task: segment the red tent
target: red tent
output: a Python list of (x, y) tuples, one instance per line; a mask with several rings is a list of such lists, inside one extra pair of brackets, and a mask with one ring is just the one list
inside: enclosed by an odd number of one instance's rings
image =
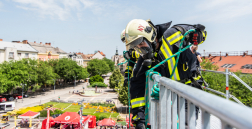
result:
[[(54, 126), (55, 125), (54, 118), (53, 117), (49, 117), (49, 121), (50, 125), (49, 123), (49, 128)], [(45, 118), (42, 122), (42, 126), (41, 129), (46, 129), (47, 118), (46, 120)]]
[(80, 115), (75, 112), (66, 112), (61, 115), (55, 118), (54, 121), (56, 123), (62, 123), (75, 124), (79, 124), (80, 120)]
[(116, 122), (113, 120), (109, 118), (106, 118), (98, 122), (98, 126), (115, 126)]
[(18, 116), (18, 118), (31, 118), (29, 117), (34, 118), (40, 115), (40, 113), (36, 112), (29, 111), (23, 114)]

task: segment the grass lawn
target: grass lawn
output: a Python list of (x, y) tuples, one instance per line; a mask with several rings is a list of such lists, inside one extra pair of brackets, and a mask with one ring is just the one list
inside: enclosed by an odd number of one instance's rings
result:
[(126, 126), (126, 122), (124, 121), (120, 121), (122, 122), (117, 122), (115, 123), (120, 124), (124, 126), (125, 124)]
[[(63, 103), (53, 102), (49, 102), (44, 104), (45, 106), (54, 105), (53, 107), (58, 108), (64, 109), (64, 108), (68, 107), (68, 108), (63, 111), (65, 112), (78, 112), (80, 109), (81, 105), (72, 105), (69, 107), (68, 106), (73, 103)], [(107, 118), (111, 117), (110, 116), (110, 114), (112, 118), (118, 118), (116, 117), (120, 114), (118, 113), (106, 113), (96, 112), (96, 109), (83, 109), (83, 115), (92, 115), (99, 116), (103, 116)]]

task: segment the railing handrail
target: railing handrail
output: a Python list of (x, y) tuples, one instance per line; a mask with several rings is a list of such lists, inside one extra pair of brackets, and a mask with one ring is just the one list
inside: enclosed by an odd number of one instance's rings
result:
[[(152, 77), (154, 81), (155, 80), (161, 85), (166, 87), (166, 89), (170, 89), (171, 91), (176, 93), (179, 96), (184, 98), (190, 102), (198, 106), (205, 111), (218, 117), (224, 122), (234, 127), (241, 129), (251, 129), (252, 127), (252, 118), (251, 120), (252, 113), (252, 109), (248, 107), (240, 105), (236, 103), (222, 98), (206, 92), (189, 86), (165, 77), (161, 77), (158, 75), (154, 74)], [(227, 108), (222, 108), (224, 104)]]

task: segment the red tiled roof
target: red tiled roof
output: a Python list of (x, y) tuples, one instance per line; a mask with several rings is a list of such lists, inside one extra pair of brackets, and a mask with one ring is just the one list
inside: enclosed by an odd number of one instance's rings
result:
[[(223, 71), (227, 68), (223, 68), (220, 66), (223, 66), (225, 64), (237, 64), (233, 66), (234, 67), (228, 68), (231, 72), (235, 72), (239, 70), (240, 71), (243, 73), (251, 73), (252, 75), (252, 69), (241, 69), (241, 67), (247, 64), (252, 64), (252, 57), (251, 55), (247, 55), (245, 56), (223, 56), (219, 57), (221, 56), (208, 57), (204, 58), (210, 60), (210, 61), (215, 63), (212, 63), (219, 66), (218, 72), (219, 71)], [(221, 61), (220, 59), (221, 57)]]

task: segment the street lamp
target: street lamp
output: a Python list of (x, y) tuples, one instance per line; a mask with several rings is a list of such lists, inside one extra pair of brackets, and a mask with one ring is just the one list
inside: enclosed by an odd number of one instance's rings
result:
[(24, 85), (27, 85), (22, 83), (21, 82), (22, 88), (22, 104), (23, 102), (23, 93)]
[(51, 79), (54, 80), (54, 95), (55, 93), (55, 79)]
[(81, 129), (82, 129), (82, 125), (83, 127), (82, 123), (83, 119), (82, 117), (83, 105), (84, 99), (80, 101), (79, 104), (80, 106), (81, 104), (80, 111), (80, 125)]
[(73, 89), (76, 85), (76, 77), (79, 77), (77, 76), (73, 76), (75, 79), (74, 84), (74, 86)]

